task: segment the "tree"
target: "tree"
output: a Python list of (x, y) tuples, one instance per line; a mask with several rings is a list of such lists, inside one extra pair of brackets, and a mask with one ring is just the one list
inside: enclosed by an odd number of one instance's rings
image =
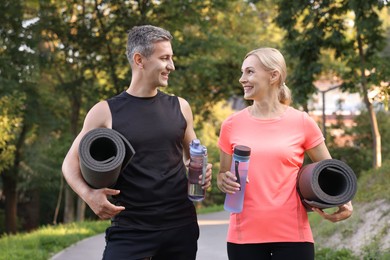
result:
[[(93, 103), (97, 102), (107, 94), (118, 93), (124, 88), (118, 77), (122, 63), (115, 59), (119, 54), (119, 48), (116, 48), (118, 34), (117, 27), (105, 22), (114, 23), (118, 20), (108, 18), (106, 13), (108, 5), (95, 1), (76, 3), (72, 1), (55, 1), (51, 3), (41, 2), (41, 32), (43, 41), (41, 49), (44, 59), (45, 69), (43, 73), (50, 83), (55, 85), (54, 91), (67, 99), (62, 99), (63, 105), (68, 109), (63, 124), (68, 129), (61, 127), (61, 130), (70, 135), (73, 140), (80, 131), (83, 116)], [(83, 221), (85, 213), (85, 203), (78, 197), (77, 202), (77, 207), (75, 207), (75, 195), (68, 185), (65, 185), (65, 199), (64, 222), (68, 223), (74, 221), (76, 216), (78, 221)], [(105, 80), (106, 84), (98, 84)]]
[[(174, 33), (174, 45), (176, 70), (170, 81), (169, 91), (186, 98), (193, 107), (194, 114), (200, 116), (206, 120), (210, 113), (214, 104), (221, 100), (226, 100), (234, 96), (242, 96), (242, 90), (239, 83), (241, 65), (245, 54), (251, 50), (263, 46), (278, 46), (284, 33), (272, 23), (272, 15), (277, 12), (270, 1), (261, 1), (255, 5), (251, 2), (241, 1), (223, 1), (199, 1), (196, 5), (192, 3), (170, 10), (164, 20), (169, 21), (168, 26)], [(183, 11), (188, 12), (185, 25), (169, 18), (180, 16)], [(169, 10), (170, 6), (165, 5), (165, 10)], [(195, 16), (191, 16), (190, 13), (199, 13)]]
[(1, 133), (0, 142), (0, 170), (3, 187), (3, 190), (5, 198), (5, 225), (7, 233), (16, 233), (17, 229), (17, 184), (18, 174), (17, 167), (20, 161), (20, 153), (23, 137), (23, 109), (19, 109), (24, 106), (25, 97), (19, 97), (15, 94), (5, 95), (0, 98), (1, 111), (0, 118)]
[[(384, 49), (384, 33), (377, 12), (384, 6), (375, 0), (366, 1), (354, 0), (324, 1), (292, 1), (282, 0), (278, 2), (280, 12), (276, 20), (279, 25), (287, 31), (285, 49), (292, 62), (292, 74), (290, 78), (292, 83), (295, 87), (293, 91), (295, 100), (305, 107), (308, 98), (315, 90), (312, 82), (323, 73), (323, 65), (319, 60), (324, 51), (333, 50), (335, 60), (346, 60), (346, 69), (342, 71), (334, 71), (330, 73), (342, 78), (344, 82), (342, 87), (344, 90), (359, 91), (363, 96), (366, 107), (369, 112), (374, 146), (373, 151), (373, 168), (380, 167), (381, 163), (381, 142), (374, 109), (368, 95), (371, 85), (386, 80), (385, 73), (379, 73), (380, 64), (385, 64), (385, 60), (378, 55)], [(371, 72), (369, 78), (366, 72)]]
[(6, 233), (15, 233), (17, 230), (17, 207), (18, 197), (17, 186), (20, 176), (20, 164), (23, 159), (23, 151), (29, 144), (25, 142), (34, 130), (35, 113), (38, 107), (37, 100), (37, 93), (35, 87), (35, 78), (37, 71), (37, 59), (35, 50), (36, 44), (36, 38), (34, 32), (34, 26), (32, 21), (28, 19), (33, 17), (34, 7), (34, 2), (29, 5), (25, 4), (21, 1), (4, 1), (3, 7), (3, 14), (0, 18), (0, 52), (1, 56), (0, 65), (0, 87), (1, 91), (0, 102), (5, 106), (2, 106), (0, 117), (6, 134), (0, 138), (1, 169), (0, 174), (2, 179), (3, 189), (5, 197), (5, 211)]

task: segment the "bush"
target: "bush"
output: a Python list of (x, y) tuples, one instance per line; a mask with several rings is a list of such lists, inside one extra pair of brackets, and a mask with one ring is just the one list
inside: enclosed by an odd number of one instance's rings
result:
[(317, 251), (315, 255), (315, 259), (318, 260), (355, 260), (359, 259), (355, 256), (353, 254), (350, 250), (344, 249), (336, 251), (332, 250), (334, 249), (325, 248)]
[(390, 160), (388, 160), (383, 162), (382, 167), (378, 169), (372, 169), (362, 172), (358, 182), (358, 191), (355, 198), (355, 202), (367, 202), (384, 199), (390, 202), (390, 192), (388, 192), (388, 187), (390, 187)]

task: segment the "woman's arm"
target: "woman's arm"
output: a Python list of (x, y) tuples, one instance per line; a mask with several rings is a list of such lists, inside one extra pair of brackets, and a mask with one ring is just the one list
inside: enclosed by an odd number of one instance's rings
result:
[[(322, 216), (323, 218), (328, 220), (332, 222), (337, 222), (348, 218), (352, 215), (353, 209), (352, 203), (350, 200), (349, 202), (343, 205), (339, 206), (339, 210), (331, 214), (329, 214), (318, 208), (312, 208), (313, 211), (316, 212)], [(324, 142), (322, 142), (322, 143), (313, 148), (306, 151), (308, 155), (313, 162), (317, 162), (323, 160), (332, 158)]]

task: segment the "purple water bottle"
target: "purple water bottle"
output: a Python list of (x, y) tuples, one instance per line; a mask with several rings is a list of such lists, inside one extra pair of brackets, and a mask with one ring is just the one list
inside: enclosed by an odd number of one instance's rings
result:
[(246, 183), (248, 172), (250, 154), (251, 150), (249, 147), (240, 145), (235, 146), (232, 161), (231, 169), (230, 171), (236, 175), (237, 181), (241, 186), (240, 190), (233, 194), (226, 194), (224, 206), (224, 210), (234, 213), (239, 213), (242, 211), (245, 191)]
[(188, 176), (188, 196), (191, 201), (202, 201), (205, 197), (205, 191), (199, 183), (199, 176), (203, 175), (202, 176), (202, 184), (204, 184), (206, 172), (207, 162), (207, 151), (206, 147), (202, 145), (198, 139), (193, 139), (190, 144), (190, 160)]

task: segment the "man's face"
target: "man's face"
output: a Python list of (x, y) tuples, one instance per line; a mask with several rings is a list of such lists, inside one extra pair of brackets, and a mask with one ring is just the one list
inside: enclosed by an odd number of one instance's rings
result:
[(170, 41), (160, 41), (155, 43), (154, 44), (154, 50), (153, 54), (149, 57), (145, 59), (143, 63), (144, 73), (145, 71), (146, 80), (154, 87), (162, 86), (164, 87), (168, 85), (168, 81), (170, 72), (175, 70), (173, 59), (173, 52), (172, 47)]

